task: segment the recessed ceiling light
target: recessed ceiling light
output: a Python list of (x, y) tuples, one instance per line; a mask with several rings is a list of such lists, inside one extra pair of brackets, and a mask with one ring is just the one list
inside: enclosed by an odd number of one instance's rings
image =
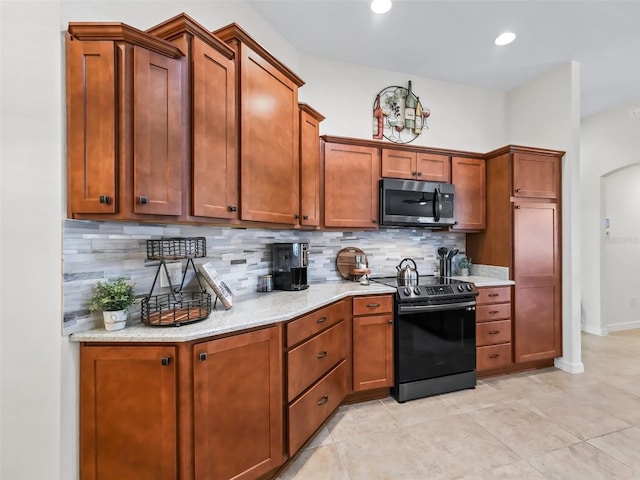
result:
[(373, 0), (371, 3), (371, 10), (376, 13), (380, 14), (388, 12), (391, 8), (392, 4), (391, 0)]
[(506, 32), (501, 34), (495, 39), (495, 44), (501, 46), (509, 44), (515, 40), (516, 36), (514, 33), (510, 32)]

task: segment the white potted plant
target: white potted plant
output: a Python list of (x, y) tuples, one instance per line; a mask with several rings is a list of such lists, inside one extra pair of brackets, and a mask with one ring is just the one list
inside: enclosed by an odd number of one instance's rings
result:
[(468, 276), (470, 272), (471, 264), (471, 259), (465, 256), (461, 256), (457, 261), (458, 268), (462, 276)]
[(104, 320), (105, 329), (110, 331), (119, 330), (125, 328), (128, 312), (128, 308), (136, 302), (133, 288), (124, 277), (117, 279), (97, 283), (94, 288), (93, 293), (89, 301), (89, 308), (91, 312), (102, 311)]

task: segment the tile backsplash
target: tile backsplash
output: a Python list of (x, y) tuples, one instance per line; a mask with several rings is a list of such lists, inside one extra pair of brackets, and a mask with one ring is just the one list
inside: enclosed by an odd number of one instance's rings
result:
[[(437, 248), (441, 246), (465, 250), (465, 234), (405, 228), (384, 228), (374, 231), (304, 231), (182, 225), (169, 225), (65, 220), (63, 252), (64, 298), (64, 333), (71, 333), (92, 327), (101, 317), (88, 311), (86, 303), (96, 282), (121, 276), (130, 279), (137, 295), (141, 297), (150, 293), (159, 262), (146, 259), (146, 240), (163, 237), (206, 237), (208, 257), (196, 259), (196, 263), (211, 262), (235, 294), (236, 300), (255, 293), (259, 276), (271, 272), (270, 244), (278, 242), (309, 242), (309, 282), (312, 289), (313, 283), (342, 280), (335, 266), (335, 259), (340, 250), (347, 247), (358, 247), (366, 253), (373, 276), (396, 275), (395, 266), (405, 257), (413, 257), (421, 274), (432, 274), (437, 263)], [(187, 275), (186, 279), (190, 287), (195, 284), (193, 275)], [(162, 292), (156, 284), (154, 294)], [(133, 309), (132, 316), (139, 314)]]

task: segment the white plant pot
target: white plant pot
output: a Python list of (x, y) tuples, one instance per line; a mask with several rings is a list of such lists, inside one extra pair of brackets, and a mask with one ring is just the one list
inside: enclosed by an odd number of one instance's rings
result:
[(468, 276), (469, 274), (469, 269), (467, 268), (461, 268), (461, 275), (464, 276)]
[(112, 311), (104, 311), (103, 316), (105, 329), (108, 331), (113, 331), (120, 330), (125, 328), (128, 314), (128, 310), (124, 310)]

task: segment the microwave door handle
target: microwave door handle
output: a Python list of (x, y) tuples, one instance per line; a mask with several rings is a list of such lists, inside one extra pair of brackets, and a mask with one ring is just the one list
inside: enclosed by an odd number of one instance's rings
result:
[(439, 222), (440, 220), (441, 213), (442, 209), (441, 198), (440, 193), (438, 188), (435, 188), (434, 193), (434, 200), (433, 204), (434, 208), (434, 218), (435, 222)]

